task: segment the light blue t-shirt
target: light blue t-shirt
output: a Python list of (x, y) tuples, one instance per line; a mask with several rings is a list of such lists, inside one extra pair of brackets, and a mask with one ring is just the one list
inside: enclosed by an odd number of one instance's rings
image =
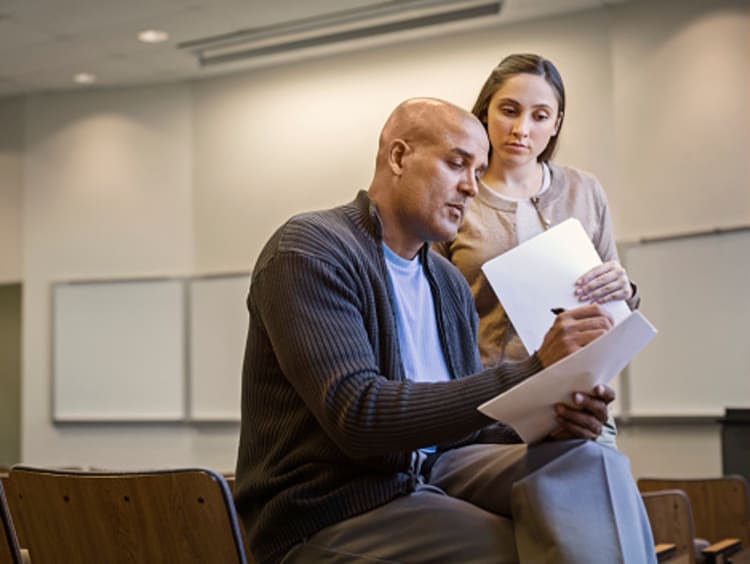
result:
[[(399, 344), (405, 375), (409, 380), (422, 382), (449, 381), (450, 377), (439, 336), (432, 292), (422, 266), (420, 255), (411, 260), (404, 259), (396, 254), (383, 243), (384, 254), (395, 297), (395, 311)], [(425, 457), (436, 450), (434, 444), (413, 453), (412, 463), (418, 472)]]
[(426, 276), (424, 272), (419, 254), (412, 260), (403, 259), (383, 244), (387, 267), (394, 291), (397, 328), (401, 355), (406, 377), (414, 381), (423, 382), (448, 381), (450, 376), (441, 345), (438, 331), (433, 296)]

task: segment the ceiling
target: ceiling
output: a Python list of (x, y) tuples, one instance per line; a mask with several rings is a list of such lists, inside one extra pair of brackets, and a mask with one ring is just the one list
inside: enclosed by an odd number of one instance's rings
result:
[[(200, 38), (228, 33), (238, 30), (265, 26), (384, 3), (384, 0), (198, 0), (0, 0), (0, 97), (34, 92), (171, 81), (199, 77), (244, 67), (236, 64), (222, 68), (202, 68), (189, 50), (179, 49), (177, 44)], [(623, 0), (504, 0), (503, 8), (494, 21), (511, 21), (617, 3)], [(137, 33), (146, 29), (166, 30), (171, 36), (165, 43), (147, 44), (137, 41)], [(72, 76), (83, 72), (94, 74), (98, 78), (94, 85), (75, 84)], [(394, 3), (406, 4), (411, 0), (389, 0)], [(245, 67), (260, 64), (248, 62)]]

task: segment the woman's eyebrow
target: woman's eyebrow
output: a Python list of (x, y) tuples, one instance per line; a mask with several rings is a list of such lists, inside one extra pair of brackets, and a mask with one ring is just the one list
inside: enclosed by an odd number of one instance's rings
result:
[[(519, 106), (524, 105), (517, 100), (513, 98), (507, 97), (509, 98), (502, 98), (498, 100), (498, 103), (508, 103)], [(541, 102), (536, 104), (533, 104), (529, 107), (536, 108), (542, 108), (552, 110), (553, 106), (545, 102)]]

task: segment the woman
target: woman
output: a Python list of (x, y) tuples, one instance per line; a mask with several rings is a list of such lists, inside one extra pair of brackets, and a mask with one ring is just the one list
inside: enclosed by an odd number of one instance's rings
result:
[[(565, 92), (560, 74), (551, 62), (535, 54), (515, 54), (507, 57), (493, 70), (482, 88), (472, 111), (486, 127), (491, 145), (488, 170), (481, 179), (477, 196), (468, 207), (463, 223), (455, 240), (435, 247), (458, 267), (471, 286), (480, 320), (479, 347), (485, 365), (505, 360), (519, 360), (529, 356), (480, 268), (488, 260), (503, 253), (551, 226), (573, 217), (579, 220), (591, 239), (603, 263), (577, 279), (575, 291), (580, 301), (601, 303), (624, 298), (631, 308), (637, 307), (639, 298), (625, 271), (619, 264), (607, 202), (599, 182), (589, 174), (550, 162), (558, 140), (565, 112)], [(599, 442), (614, 445), (614, 424), (610, 421)]]

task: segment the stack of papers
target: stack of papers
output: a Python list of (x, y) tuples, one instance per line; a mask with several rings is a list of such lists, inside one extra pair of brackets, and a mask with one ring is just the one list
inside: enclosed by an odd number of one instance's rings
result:
[[(482, 267), (484, 272), (530, 355), (541, 346), (544, 336), (554, 322), (553, 308), (572, 309), (581, 305), (574, 293), (576, 278), (602, 262), (578, 219), (569, 219), (488, 262)], [(656, 330), (640, 312), (631, 312), (625, 302), (621, 300), (603, 304), (616, 321), (614, 328), (578, 351), (550, 366), (518, 385), (478, 407), (481, 412), (513, 427), (525, 442), (530, 443), (543, 438), (557, 427), (553, 405), (559, 402), (571, 404), (573, 391), (589, 392), (598, 384), (607, 384), (656, 336)]]

